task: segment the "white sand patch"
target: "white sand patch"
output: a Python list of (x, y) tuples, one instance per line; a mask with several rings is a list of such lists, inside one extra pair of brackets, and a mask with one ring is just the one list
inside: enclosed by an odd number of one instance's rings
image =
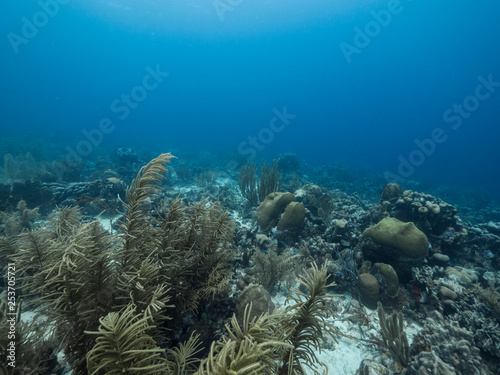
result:
[(237, 223), (242, 227), (246, 225), (244, 225), (244, 220), (243, 218), (238, 211), (234, 210), (235, 211), (231, 211), (230, 214), (232, 220)]
[(230, 186), (235, 185), (235, 180), (228, 177), (218, 177), (216, 180), (217, 184), (220, 186)]
[(116, 220), (111, 220), (108, 218), (99, 217), (95, 219), (98, 220), (104, 230), (108, 231), (110, 233), (114, 234), (115, 231), (113, 230), (112, 226)]

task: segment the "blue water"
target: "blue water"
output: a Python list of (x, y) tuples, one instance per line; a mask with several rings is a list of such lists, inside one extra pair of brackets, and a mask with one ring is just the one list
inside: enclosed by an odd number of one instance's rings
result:
[[(499, 198), (500, 82), (500, 1), (451, 1), (243, 0), (192, 0), (34, 1), (19, 0), (1, 2), (0, 25), (1, 137), (29, 137), (58, 146), (50, 149), (59, 158), (72, 150), (87, 161), (98, 149), (116, 147), (148, 148), (154, 153), (171, 151), (180, 154), (200, 150), (223, 150), (231, 159), (236, 155), (270, 160), (285, 152), (293, 152), (309, 164), (332, 164), (341, 162), (382, 174), (405, 185), (408, 180), (432, 181), (436, 184), (479, 188)], [(136, 97), (128, 101), (122, 94)]]

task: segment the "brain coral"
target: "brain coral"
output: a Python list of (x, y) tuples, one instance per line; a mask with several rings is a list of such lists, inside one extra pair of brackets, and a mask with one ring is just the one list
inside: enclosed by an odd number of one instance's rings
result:
[(376, 243), (381, 246), (390, 248), (398, 251), (399, 255), (407, 258), (416, 259), (425, 257), (429, 247), (429, 243), (425, 234), (421, 231), (411, 222), (406, 223), (390, 217), (382, 219), (379, 223), (367, 229), (363, 233), (363, 237), (372, 239)]

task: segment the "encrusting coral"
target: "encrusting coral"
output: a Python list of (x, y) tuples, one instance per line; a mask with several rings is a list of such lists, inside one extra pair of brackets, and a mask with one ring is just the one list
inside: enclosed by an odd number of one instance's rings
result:
[(409, 362), (405, 375), (436, 374), (438, 373), (448, 375), (463, 374), (480, 375), (493, 373), (488, 368), (486, 363), (479, 355), (480, 350), (476, 344), (473, 333), (459, 326), (458, 322), (446, 319), (438, 311), (433, 311), (427, 317), (424, 328), (415, 339), (418, 342), (422, 342), (427, 349), (420, 352)]

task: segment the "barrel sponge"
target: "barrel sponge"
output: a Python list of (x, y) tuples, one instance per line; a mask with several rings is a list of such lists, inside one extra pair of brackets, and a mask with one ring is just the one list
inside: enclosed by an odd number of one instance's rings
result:
[(282, 216), (277, 225), (278, 230), (286, 230), (299, 228), (303, 226), (305, 218), (305, 208), (303, 203), (299, 202), (291, 202), (286, 206), (285, 211)]
[(397, 250), (400, 255), (407, 258), (416, 259), (425, 257), (429, 247), (429, 243), (426, 235), (415, 226), (413, 222), (402, 222), (394, 218), (388, 217), (383, 219), (378, 223), (367, 229), (363, 233), (363, 237), (372, 239), (376, 243), (381, 246), (391, 248)]
[(295, 196), (290, 193), (276, 192), (270, 194), (266, 196), (263, 202), (259, 205), (258, 210), (258, 216), (257, 221), (259, 225), (263, 231), (268, 231), (279, 218), (281, 214), (287, 205), (291, 202), (295, 200)]

